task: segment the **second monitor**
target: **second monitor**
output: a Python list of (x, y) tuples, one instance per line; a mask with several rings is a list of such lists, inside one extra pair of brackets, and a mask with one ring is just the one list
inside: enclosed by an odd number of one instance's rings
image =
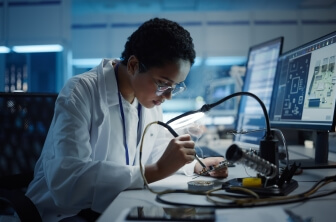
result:
[(280, 56), (276, 76), (276, 80), (274, 86), (274, 92), (270, 112), (270, 118), (271, 126), (276, 128), (285, 129), (294, 128), (300, 130), (308, 130), (315, 133), (315, 158), (311, 160), (296, 160), (296, 162), (300, 162), (303, 168), (315, 168), (336, 167), (336, 163), (328, 162), (328, 155), (329, 147), (328, 140), (329, 132), (335, 132), (335, 127), (336, 75), (335, 67), (336, 45), (336, 31), (284, 53)]
[[(269, 110), (273, 88), (274, 81), (278, 58), (282, 51), (283, 37), (279, 37), (251, 47), (248, 54), (248, 58), (243, 90), (254, 94), (262, 100), (266, 107), (267, 111)], [(258, 102), (252, 98), (243, 96), (241, 98), (238, 110), (237, 123), (236, 127), (237, 131), (246, 131), (251, 133), (237, 134), (234, 138), (234, 142), (238, 144), (241, 147), (246, 149), (251, 148), (255, 149), (259, 148), (260, 139), (264, 136), (266, 127), (265, 120), (262, 110)]]

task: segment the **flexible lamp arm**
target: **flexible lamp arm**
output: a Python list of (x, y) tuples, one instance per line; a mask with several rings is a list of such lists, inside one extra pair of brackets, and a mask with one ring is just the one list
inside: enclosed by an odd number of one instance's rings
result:
[(211, 104), (204, 104), (199, 110), (191, 111), (184, 113), (168, 121), (166, 124), (168, 124), (176, 120), (184, 117), (198, 112), (202, 112), (204, 113), (208, 111), (214, 107), (234, 97), (244, 95), (252, 97), (257, 100), (261, 107), (263, 111), (265, 119), (266, 125), (266, 138), (270, 138), (272, 137), (270, 124), (269, 117), (267, 111), (267, 110), (264, 104), (260, 99), (260, 98), (255, 95), (255, 94), (248, 92), (237, 92), (227, 96), (216, 102)]

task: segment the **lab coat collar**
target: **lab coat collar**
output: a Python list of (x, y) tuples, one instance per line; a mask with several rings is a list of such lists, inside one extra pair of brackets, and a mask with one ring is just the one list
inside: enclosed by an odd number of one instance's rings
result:
[(117, 93), (118, 93), (118, 89), (117, 82), (115, 76), (114, 68), (113, 63), (116, 60), (107, 59), (103, 59), (99, 65), (98, 66), (98, 75), (99, 89), (98, 89), (101, 96), (100, 97), (103, 103), (107, 105), (107, 106), (111, 106), (119, 104)]

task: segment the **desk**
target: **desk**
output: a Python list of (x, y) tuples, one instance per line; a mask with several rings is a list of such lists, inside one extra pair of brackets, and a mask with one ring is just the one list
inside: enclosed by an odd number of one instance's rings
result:
[[(222, 216), (239, 210), (240, 219), (245, 216), (250, 221), (261, 221), (255, 216), (251, 218), (251, 212), (258, 212), (262, 210), (266, 212), (274, 211), (279, 213), (283, 213), (285, 209), (288, 209), (296, 215), (302, 218), (303, 220), (311, 218), (315, 222), (322, 222), (335, 221), (336, 215), (336, 194), (329, 196), (310, 200), (305, 202), (290, 204), (265, 207), (231, 209), (216, 209), (216, 221), (224, 221), (218, 218)], [(140, 190), (127, 190), (120, 193), (114, 201), (109, 206), (98, 220), (98, 222), (104, 222), (111, 221), (114, 217), (113, 221), (125, 221), (125, 217), (129, 209), (133, 206), (151, 206), (156, 205), (170, 207), (174, 205), (166, 205), (155, 201), (156, 195), (147, 190)], [(299, 182), (299, 187), (290, 194), (295, 194), (303, 192), (314, 186), (315, 182), (327, 176), (331, 176), (336, 174), (336, 168), (330, 169), (305, 169), (301, 175), (294, 176), (294, 179)], [(181, 174), (175, 174), (167, 178), (154, 183), (150, 184), (151, 188), (156, 191), (161, 191), (167, 189), (187, 189), (187, 182), (193, 180), (193, 177), (188, 177)], [(215, 184), (219, 185), (223, 182), (238, 177), (246, 177), (250, 175), (254, 176), (256, 172), (241, 165), (236, 165), (236, 167), (229, 168), (229, 174), (228, 178), (219, 180), (207, 177), (199, 177), (198, 179), (215, 181)], [(204, 196), (183, 194), (169, 194), (166, 198), (171, 201), (181, 203), (197, 203), (204, 206), (213, 206), (213, 203), (208, 202)], [(290, 158), (304, 158), (297, 153), (301, 153), (305, 156), (310, 156), (315, 152), (299, 147), (291, 147), (289, 154)], [(322, 188), (319, 192), (328, 191), (336, 187), (335, 181)], [(336, 157), (336, 153), (329, 153), (329, 159), (335, 161)], [(277, 215), (266, 215), (274, 217), (263, 221), (276, 221)]]

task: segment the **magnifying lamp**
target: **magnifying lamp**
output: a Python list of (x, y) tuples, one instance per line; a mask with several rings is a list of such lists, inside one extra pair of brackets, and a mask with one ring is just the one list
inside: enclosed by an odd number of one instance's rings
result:
[[(245, 154), (243, 152), (238, 146), (234, 145), (229, 148), (226, 157), (230, 157), (230, 160), (236, 160), (243, 163), (248, 163), (249, 166), (253, 165), (257, 169), (264, 170), (266, 165), (271, 170), (264, 173), (266, 180), (263, 185), (276, 185), (279, 187), (270, 189), (264, 187), (253, 190), (264, 195), (286, 195), (298, 186), (296, 181), (291, 180), (292, 172), (288, 172), (286, 175), (284, 174), (279, 177), (278, 143), (277, 139), (274, 139), (271, 131), (269, 117), (264, 103), (255, 94), (248, 92), (237, 92), (223, 98), (215, 103), (203, 105), (200, 109), (193, 111), (186, 112), (166, 122), (166, 124), (173, 129), (177, 129), (194, 122), (201, 118), (207, 112), (218, 105), (236, 96), (249, 96), (254, 98), (261, 106), (265, 119), (266, 131), (265, 136), (261, 139), (260, 143), (259, 156), (257, 157)], [(225, 187), (229, 189), (230, 185), (237, 186), (242, 186), (239, 179), (234, 179), (225, 183)], [(295, 167), (290, 170), (295, 170)]]
[[(191, 111), (186, 112), (166, 122), (166, 125), (170, 127), (171, 132), (177, 129), (187, 125), (196, 121), (203, 117), (205, 113), (209, 111), (214, 107), (234, 97), (244, 95), (252, 97), (257, 100), (261, 107), (263, 111), (265, 118), (266, 130), (266, 134), (264, 138), (264, 145), (261, 145), (260, 149), (261, 157), (274, 164), (278, 167), (277, 148), (277, 142), (273, 140), (273, 139), (270, 127), (269, 119), (266, 108), (263, 102), (255, 94), (248, 92), (237, 92), (223, 98), (215, 103), (203, 105), (199, 110)], [(204, 166), (196, 155), (196, 158), (201, 164), (204, 168)]]

